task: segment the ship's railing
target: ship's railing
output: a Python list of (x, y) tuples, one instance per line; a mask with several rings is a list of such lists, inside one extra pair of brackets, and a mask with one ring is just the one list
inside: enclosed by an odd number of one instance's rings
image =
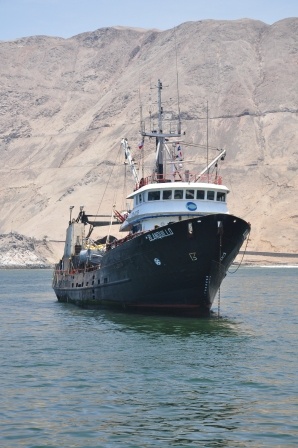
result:
[(107, 244), (107, 250), (113, 249), (121, 245), (125, 242), (131, 240), (140, 235), (146, 232), (140, 231), (142, 232), (138, 232), (129, 234), (123, 238), (121, 239), (117, 239), (115, 240), (111, 243)]
[[(54, 267), (53, 282), (53, 286), (58, 283), (58, 281), (61, 277), (78, 274), (79, 273), (84, 273), (100, 269), (100, 264), (98, 265), (81, 267), (72, 267), (65, 269), (62, 268), (61, 263), (57, 263)], [(121, 239), (116, 239), (112, 242), (106, 244), (106, 251), (111, 250), (121, 245), (127, 241), (131, 240), (145, 232), (135, 232), (137, 233), (129, 234)]]
[(79, 273), (94, 271), (100, 268), (100, 265), (90, 266), (82, 268), (72, 268), (66, 269), (64, 270), (60, 268), (59, 264), (55, 266), (54, 270), (54, 274), (59, 275), (65, 275), (65, 274), (69, 275), (73, 275)]
[(135, 191), (146, 185), (157, 183), (185, 182), (195, 182), (210, 183), (220, 185), (222, 185), (222, 177), (216, 174), (205, 174), (201, 175), (197, 173), (193, 173), (187, 170), (183, 173), (179, 172), (178, 171), (170, 175), (166, 176), (154, 173), (154, 174), (141, 179), (135, 186)]

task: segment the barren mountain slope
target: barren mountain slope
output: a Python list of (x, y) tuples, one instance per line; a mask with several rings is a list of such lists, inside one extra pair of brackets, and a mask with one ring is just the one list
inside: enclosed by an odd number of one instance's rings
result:
[[(254, 20), (188, 22), (165, 32), (123, 28), (106, 28), (67, 39), (39, 36), (0, 43), (0, 102), (1, 120), (0, 131), (1, 175), (0, 201), (1, 207), (0, 234), (13, 230), (31, 237), (64, 240), (70, 205), (84, 205), (91, 212), (111, 213), (112, 206), (123, 207), (122, 194), (133, 185), (128, 172), (124, 185), (124, 156), (118, 156), (121, 137), (127, 137), (137, 158), (140, 96), (145, 116), (151, 108), (155, 111), (155, 91), (149, 89), (161, 78), (164, 86), (165, 113), (177, 113), (177, 72), (179, 83), (179, 98), (186, 143), (206, 144), (206, 103), (209, 110), (209, 146), (228, 150), (223, 170), (224, 183), (230, 188), (230, 211), (250, 221), (253, 227), (249, 250), (285, 252), (298, 252), (297, 233), (298, 214), (296, 200), (298, 193), (297, 171), (298, 167), (298, 19), (292, 18), (269, 25)], [(199, 170), (205, 162), (205, 150), (191, 147), (188, 157), (195, 161), (194, 169)], [(109, 182), (113, 189), (105, 188)]]

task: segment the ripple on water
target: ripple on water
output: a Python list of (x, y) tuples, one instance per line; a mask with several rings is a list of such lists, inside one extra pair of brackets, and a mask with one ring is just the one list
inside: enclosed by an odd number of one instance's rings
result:
[(298, 446), (297, 403), (297, 270), (284, 270), (240, 269), (235, 276), (228, 276), (221, 292), (221, 318), (214, 317), (202, 320), (126, 314), (107, 311), (82, 310), (72, 306), (57, 303), (50, 287), (51, 271), (0, 271), (1, 282), (4, 286), (1, 301), (0, 389), (1, 393), (1, 446), (10, 447), (167, 447), (199, 447)]

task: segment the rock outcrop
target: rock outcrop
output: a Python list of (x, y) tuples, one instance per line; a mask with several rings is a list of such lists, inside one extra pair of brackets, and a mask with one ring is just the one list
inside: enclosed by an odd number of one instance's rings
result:
[(51, 259), (52, 255), (51, 249), (46, 239), (39, 240), (21, 235), (15, 232), (12, 232), (8, 234), (0, 234), (0, 268), (47, 268), (52, 267)]
[[(70, 206), (84, 205), (90, 212), (110, 214), (114, 203), (121, 210), (123, 193), (130, 191), (129, 174), (124, 176), (123, 157), (118, 157), (121, 137), (127, 137), (134, 152), (138, 151), (138, 140), (140, 97), (144, 116), (155, 109), (155, 93), (150, 90), (160, 78), (164, 83), (163, 95), (167, 114), (177, 114), (177, 72), (179, 83), (179, 100), (185, 135), (184, 146), (195, 169), (205, 163), (206, 128), (206, 106), (208, 100), (209, 118), (209, 148), (226, 148), (227, 156), (222, 173), (225, 183), (230, 189), (230, 211), (252, 222), (252, 231), (249, 249), (253, 251), (298, 252), (296, 198), (298, 194), (298, 18), (289, 18), (270, 25), (252, 20), (188, 22), (168, 31), (144, 30), (114, 27), (84, 33), (68, 39), (38, 36), (0, 43), (0, 151), (1, 157), (0, 230), (3, 234), (13, 231), (41, 241), (45, 235), (52, 240), (63, 240)], [(188, 144), (202, 144), (202, 150)], [(147, 157), (145, 166), (151, 166)]]

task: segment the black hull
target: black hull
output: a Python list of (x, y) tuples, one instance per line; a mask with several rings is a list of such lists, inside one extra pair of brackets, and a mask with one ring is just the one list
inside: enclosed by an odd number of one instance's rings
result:
[(221, 283), (229, 267), (237, 255), (244, 240), (249, 233), (250, 227), (244, 220), (227, 214), (215, 214), (174, 223), (135, 237), (108, 251), (104, 256), (100, 267), (71, 273), (54, 271), (53, 287), (59, 301), (72, 303), (83, 307), (96, 308), (111, 306), (134, 311), (145, 311), (196, 316), (208, 315)]

